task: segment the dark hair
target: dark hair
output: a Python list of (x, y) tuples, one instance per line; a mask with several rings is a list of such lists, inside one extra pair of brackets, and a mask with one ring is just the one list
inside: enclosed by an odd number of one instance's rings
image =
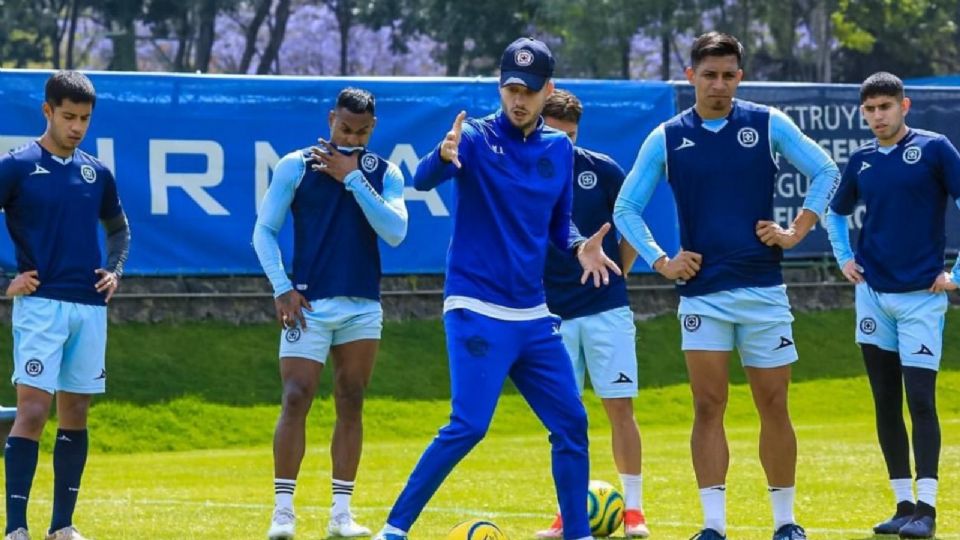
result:
[(89, 103), (94, 107), (96, 103), (96, 93), (92, 82), (83, 74), (77, 71), (67, 70), (61, 70), (50, 76), (45, 85), (45, 101), (52, 107), (60, 106), (64, 99), (77, 103)]
[(898, 77), (888, 72), (876, 72), (865, 79), (860, 88), (860, 100), (861, 104), (870, 98), (878, 96), (889, 96), (901, 101), (904, 96), (904, 88), (902, 80)]
[(692, 67), (696, 68), (701, 61), (707, 57), (712, 56), (718, 57), (734, 55), (737, 59), (737, 64), (739, 68), (742, 64), (743, 52), (743, 46), (736, 38), (729, 34), (713, 31), (700, 35), (696, 40), (691, 49), (690, 58)]
[(563, 121), (579, 123), (582, 115), (582, 105), (580, 101), (575, 95), (568, 91), (560, 89), (555, 89), (553, 93), (546, 99), (542, 114), (543, 116), (557, 119)]
[(353, 87), (348, 87), (341, 90), (337, 98), (336, 105), (337, 109), (344, 108), (356, 114), (361, 114), (367, 112), (374, 116), (375, 111), (375, 97), (368, 91)]

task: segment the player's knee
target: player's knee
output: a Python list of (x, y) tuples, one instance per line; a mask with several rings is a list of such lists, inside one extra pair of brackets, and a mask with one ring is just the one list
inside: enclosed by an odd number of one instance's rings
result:
[(936, 418), (937, 413), (933, 394), (923, 393), (925, 394), (913, 394), (907, 396), (908, 404), (912, 419), (925, 419)]
[(15, 421), (15, 431), (23, 433), (28, 433), (32, 435), (40, 435), (49, 416), (50, 405), (45, 403), (29, 401), (18, 403)]
[(774, 419), (788, 416), (787, 394), (786, 390), (782, 391), (774, 391), (756, 395), (755, 400), (760, 416)]
[(359, 385), (349, 385), (342, 387), (338, 387), (335, 392), (334, 396), (336, 405), (338, 420), (355, 421), (359, 421), (362, 416), (362, 411), (364, 399), (364, 388)]
[(283, 395), (283, 415), (289, 417), (301, 417), (306, 415), (310, 408), (313, 398), (313, 388), (306, 385), (292, 383), (288, 383), (284, 386)]
[(471, 447), (480, 442), (485, 437), (490, 423), (477, 420), (473, 420), (462, 418), (457, 418), (448, 427), (450, 430), (450, 435), (454, 438)]
[(698, 421), (721, 421), (724, 414), (727, 402), (727, 397), (726, 393), (716, 392), (700, 392), (694, 396), (694, 408), (695, 416)]

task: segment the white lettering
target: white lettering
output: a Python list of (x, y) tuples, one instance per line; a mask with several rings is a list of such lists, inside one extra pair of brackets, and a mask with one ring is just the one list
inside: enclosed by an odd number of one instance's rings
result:
[[(411, 186), (404, 187), (404, 196), (406, 202), (421, 201), (425, 203), (429, 212), (433, 216), (445, 217), (450, 215), (448, 210), (443, 201), (435, 189), (425, 192), (418, 191)], [(408, 144), (397, 144), (388, 159), (388, 160), (396, 165), (403, 170), (404, 166), (412, 175), (416, 168), (419, 160), (412, 145)]]
[[(205, 189), (219, 185), (222, 181), (224, 169), (224, 155), (222, 146), (214, 140), (176, 140), (150, 139), (149, 144), (149, 173), (151, 193), (151, 213), (157, 215), (167, 215), (169, 211), (168, 190), (172, 188), (182, 188), (208, 215), (229, 215), (229, 211), (211, 196)], [(207, 171), (196, 173), (171, 173), (167, 171), (167, 157), (171, 154), (185, 154), (204, 155), (207, 159)]]

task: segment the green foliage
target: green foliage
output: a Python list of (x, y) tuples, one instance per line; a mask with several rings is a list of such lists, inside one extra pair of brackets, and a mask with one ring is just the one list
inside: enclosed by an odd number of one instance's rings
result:
[(875, 71), (884, 70), (906, 77), (948, 72), (960, 68), (957, 58), (957, 16), (960, 5), (956, 0), (840, 0), (837, 10), (831, 16), (837, 38), (841, 45), (840, 55), (843, 81), (858, 82)]

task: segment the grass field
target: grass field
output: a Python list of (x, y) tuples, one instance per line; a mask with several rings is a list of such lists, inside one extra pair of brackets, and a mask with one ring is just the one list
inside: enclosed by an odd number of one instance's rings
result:
[[(76, 524), (95, 539), (262, 539), (272, 506), (272, 459), (269, 444), (277, 411), (276, 331), (268, 326), (240, 327), (210, 323), (185, 326), (121, 326), (110, 328), (110, 393), (95, 405), (91, 427), (94, 446), (85, 478)], [(800, 453), (797, 516), (813, 538), (866, 539), (871, 525), (888, 514), (893, 506), (874, 432), (868, 388), (851, 337), (854, 317), (847, 311), (799, 315), (795, 332), (802, 357), (791, 392), (791, 410), (798, 430)], [(360, 522), (379, 528), (417, 458), (449, 413), (442, 331), (436, 322), (389, 324), (366, 412), (367, 439), (354, 505)], [(448, 527), (467, 517), (493, 518), (513, 540), (529, 538), (548, 523), (555, 506), (549, 471), (549, 447), (545, 434), (520, 397), (507, 388), (487, 439), (451, 475), (413, 530), (413, 539), (442, 539)], [(642, 388), (636, 408), (644, 439), (644, 506), (656, 539), (686, 539), (700, 527), (700, 512), (687, 443), (692, 412), (673, 318), (663, 317), (639, 324)], [(735, 369), (727, 425), (733, 459), (728, 480), (730, 539), (769, 539), (770, 509), (756, 450), (757, 420), (741, 373)], [(960, 538), (960, 393), (958, 324), (948, 326), (947, 354), (938, 397), (944, 436), (938, 511), (939, 539)], [(324, 539), (330, 495), (328, 437), (333, 412), (326, 385), (310, 417), (310, 445), (296, 496), (300, 539)], [(608, 432), (599, 402), (588, 391), (587, 404), (591, 417), (592, 476), (618, 484), (610, 456)], [(41, 531), (49, 518), (51, 475), (49, 455), (44, 453), (35, 484), (30, 516), (34, 531)], [(9, 371), (9, 332), (0, 332), (1, 369)], [(0, 403), (10, 403), (12, 392), (2, 388)]]

